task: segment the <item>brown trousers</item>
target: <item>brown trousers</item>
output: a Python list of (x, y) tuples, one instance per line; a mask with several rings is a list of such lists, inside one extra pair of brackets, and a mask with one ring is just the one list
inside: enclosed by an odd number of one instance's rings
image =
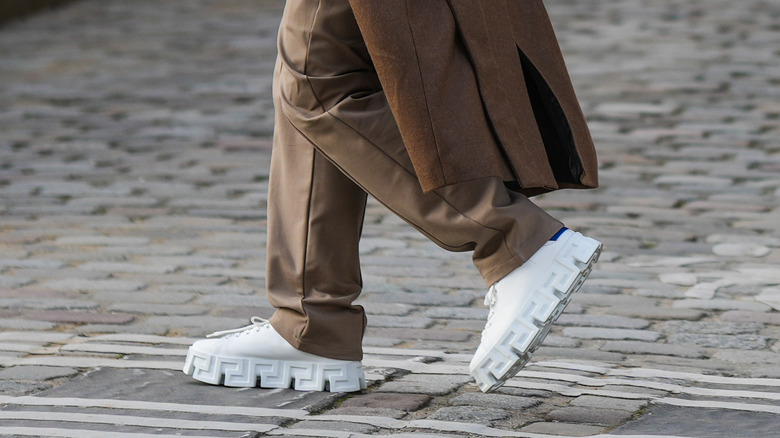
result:
[(362, 289), (358, 247), (368, 193), (444, 249), (452, 251), (473, 251), (473, 262), (488, 285), (496, 282), (532, 256), (562, 225), (519, 193), (508, 190), (499, 178), (479, 179), (423, 193), (347, 0), (288, 0), (279, 31), (279, 54), (274, 76), (275, 130), (270, 179), (268, 210), (267, 290), (270, 303), (277, 309), (270, 323), (294, 347), (313, 354), (342, 360), (361, 360), (361, 344), (366, 321), (363, 308), (352, 304)]

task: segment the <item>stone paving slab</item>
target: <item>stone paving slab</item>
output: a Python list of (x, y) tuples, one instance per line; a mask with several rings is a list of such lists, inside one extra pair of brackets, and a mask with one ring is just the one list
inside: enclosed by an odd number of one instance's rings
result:
[(365, 291), (359, 301), (370, 315), (364, 362), (370, 387), (359, 394), (302, 393), (288, 390), (218, 388), (193, 381), (180, 372), (187, 344), (211, 331), (244, 325), (249, 315), (270, 316), (272, 309), (264, 295), (267, 191), (273, 116), (270, 90), (282, 0), (192, 0), (177, 2), (83, 0), (0, 27), (0, 435), (77, 437), (210, 436), (230, 437), (287, 436), (351, 437), (576, 436), (773, 436), (780, 413), (780, 303), (780, 200), (780, 70), (776, 62), (780, 9), (772, 2), (598, 0), (546, 2), (599, 151), (601, 188), (590, 191), (561, 191), (534, 199), (555, 217), (605, 242), (603, 258), (526, 369), (493, 394), (480, 394), (466, 370), (487, 313), (481, 303), (485, 289), (467, 254), (449, 253), (436, 247), (373, 200), (369, 201), (361, 246)]

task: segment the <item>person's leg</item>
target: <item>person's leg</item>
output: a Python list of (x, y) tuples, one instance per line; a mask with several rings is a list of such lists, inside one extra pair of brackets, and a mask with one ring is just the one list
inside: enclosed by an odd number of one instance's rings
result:
[(366, 387), (361, 364), (361, 343), (365, 325), (363, 308), (351, 305), (361, 291), (361, 283), (358, 248), (367, 195), (314, 148), (277, 111), (268, 199), (267, 280), (269, 301), (278, 309), (270, 321), (255, 317), (250, 326), (209, 335), (215, 338), (198, 341), (189, 348), (183, 371), (204, 383), (244, 387), (287, 388), (291, 386), (298, 390), (357, 391)]
[[(269, 301), (277, 310), (270, 321), (254, 317), (250, 326), (209, 335), (212, 339), (199, 340), (190, 347), (184, 367), (184, 372), (205, 383), (244, 387), (287, 388), (291, 386), (298, 390), (356, 391), (366, 387), (360, 362), (362, 355), (361, 343), (366, 321), (362, 307), (352, 305), (362, 288), (359, 261), (359, 243), (367, 195), (318, 151), (278, 110), (278, 95), (275, 91), (276, 115), (268, 199), (267, 286)], [(302, 19), (288, 12), (283, 23)]]
[[(501, 180), (490, 178), (423, 194), (369, 59), (347, 1), (290, 1), (287, 5), (280, 32), (280, 55), (275, 74), (274, 99), (277, 110), (268, 207), (268, 252), (267, 287), (270, 303), (279, 309), (271, 319), (271, 325), (295, 348), (324, 357), (360, 361), (364, 316), (361, 308), (350, 305), (361, 291), (358, 243), (366, 194), (345, 173), (390, 208), (442, 246), (451, 250), (474, 250), (474, 259), (490, 285), (520, 264), (562, 226), (521, 196), (506, 190)], [(315, 122), (294, 117), (301, 104), (314, 108), (315, 115), (324, 97), (305, 93), (316, 82), (337, 104), (341, 119), (328, 115)], [(292, 88), (298, 100), (291, 119), (287, 93)], [(308, 72), (307, 76), (289, 76), (290, 70)]]
[[(519, 193), (511, 192), (499, 178), (483, 178), (423, 193), (380, 84), (374, 72), (347, 0), (288, 0), (287, 10), (296, 20), (284, 20), (279, 37), (279, 61), (275, 88), (277, 109), (303, 137), (362, 188), (443, 248), (454, 251), (473, 250), (474, 263), (490, 287), (487, 299), (493, 310), (471, 369), (482, 390), (494, 390), (524, 365), (588, 273), (600, 250), (599, 242), (570, 231), (557, 235), (563, 226)], [(325, 344), (333, 339), (319, 338), (315, 332), (304, 342), (280, 331), (287, 341), (310, 345)], [(464, 54), (450, 54), (455, 62), (468, 62)]]
[(440, 246), (451, 251), (472, 251), (475, 265), (490, 286), (532, 256), (563, 225), (522, 195), (507, 189), (499, 178), (483, 178), (423, 193), (400, 134), (366, 50), (347, 0), (327, 0), (317, 1), (289, 0), (279, 35), (279, 69), (276, 73), (277, 110), (318, 150), (361, 187)]
[[(331, 161), (378, 199), (442, 246), (451, 250), (474, 250), (474, 260), (490, 285), (516, 267), (562, 226), (522, 196), (508, 191), (500, 180), (491, 178), (446, 188), (430, 194), (422, 193), (398, 130), (375, 75), (346, 1), (288, 1), (280, 32), (280, 59), (275, 73), (274, 101), (277, 110), (268, 207), (268, 253), (267, 288), (270, 301), (278, 310), (271, 319), (272, 326), (294, 347), (306, 352), (342, 360), (360, 360), (362, 335), (365, 321), (362, 309), (351, 304), (361, 291), (358, 245), (366, 194), (333, 165)], [(320, 120), (317, 131), (295, 117), (296, 127), (288, 117), (284, 90), (293, 87), (300, 92), (309, 86), (309, 81), (317, 82), (340, 101), (339, 110), (359, 101), (341, 120), (330, 117)], [(291, 84), (286, 72), (288, 68), (308, 69), (310, 75)], [(313, 99), (305, 104), (317, 108), (317, 98)], [(358, 126), (359, 130), (345, 125), (344, 120)], [(543, 222), (541, 233), (536, 225)]]
[[(354, 362), (361, 358), (361, 340), (365, 320), (361, 309), (350, 304), (361, 290), (357, 248), (365, 197), (360, 188), (368, 192), (443, 248), (455, 251), (473, 250), (474, 262), (488, 285), (494, 285), (532, 257), (563, 226), (520, 194), (508, 190), (498, 178), (485, 178), (423, 193), (346, 0), (288, 0), (280, 31), (279, 56), (274, 86), (277, 121), (269, 198), (269, 248), (268, 291), (271, 302), (279, 308), (270, 321), (273, 329), (263, 324), (265, 336), (277, 336), (287, 342), (272, 342), (288, 356), (300, 355), (313, 364), (330, 357), (329, 367), (353, 375)], [(255, 347), (258, 351), (241, 353), (254, 357), (278, 354), (262, 346)], [(212, 374), (201, 380), (219, 383), (219, 369)], [(189, 355), (185, 370), (197, 369)], [(222, 357), (209, 345), (210, 357)], [(221, 343), (232, 346), (237, 343), (234, 339)]]
[[(271, 324), (295, 348), (317, 355), (344, 360), (362, 360), (361, 342), (365, 326), (365, 317), (362, 307), (351, 305), (360, 293), (362, 286), (359, 258), (359, 243), (367, 195), (318, 151), (289, 122), (278, 110), (276, 117), (268, 196), (267, 293), (270, 303), (278, 309), (271, 319)], [(275, 92), (275, 99), (278, 109), (278, 96)]]

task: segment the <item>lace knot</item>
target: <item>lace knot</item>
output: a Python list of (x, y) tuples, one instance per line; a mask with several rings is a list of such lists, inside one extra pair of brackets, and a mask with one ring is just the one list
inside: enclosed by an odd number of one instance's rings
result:
[(487, 293), (486, 293), (484, 301), (484, 305), (492, 307), (495, 303), (496, 299), (496, 292), (495, 285), (494, 285), (489, 288)]
[(485, 296), (484, 303), (485, 306), (489, 306), (489, 312), (484, 330), (483, 329), (482, 335), (484, 336), (486, 329), (491, 326), (493, 317), (495, 312), (495, 304), (497, 300), (497, 291), (495, 285), (492, 285), (488, 290)]

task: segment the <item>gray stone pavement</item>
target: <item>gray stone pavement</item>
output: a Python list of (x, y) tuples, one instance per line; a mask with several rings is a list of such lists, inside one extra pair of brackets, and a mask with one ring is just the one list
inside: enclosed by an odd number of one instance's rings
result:
[(0, 435), (70, 437), (214, 436), (219, 437), (294, 436), (617, 436), (780, 437), (780, 207), (780, 5), (775, 1), (584, 0), (550, 1), (548, 6), (600, 153), (603, 187), (593, 191), (564, 191), (536, 199), (553, 215), (605, 242), (606, 251), (595, 270), (527, 368), (494, 395), (479, 393), (466, 368), (487, 312), (480, 303), (485, 288), (466, 254), (450, 254), (436, 247), (373, 201), (369, 204), (362, 247), (366, 291), (360, 300), (370, 314), (365, 363), (371, 387), (361, 394), (302, 393), (289, 390), (233, 389), (201, 385), (179, 372), (187, 344), (213, 330), (242, 326), (251, 315), (269, 316), (272, 311), (264, 295), (265, 212), (272, 115), (270, 84), (281, 1), (241, 0), (84, 0), (0, 28)]

